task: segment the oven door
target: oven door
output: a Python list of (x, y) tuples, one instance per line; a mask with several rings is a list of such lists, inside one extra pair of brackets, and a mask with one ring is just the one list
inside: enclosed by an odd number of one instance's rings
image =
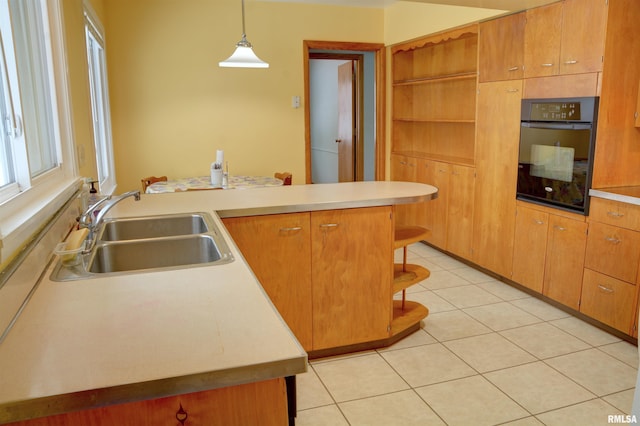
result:
[(591, 160), (593, 156), (593, 138), (592, 125), (588, 123), (564, 123), (522, 122), (521, 128), (517, 189), (518, 198), (586, 213), (591, 174)]

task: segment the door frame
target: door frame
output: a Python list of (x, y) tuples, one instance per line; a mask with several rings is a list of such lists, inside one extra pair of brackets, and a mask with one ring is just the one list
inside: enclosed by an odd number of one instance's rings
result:
[(375, 107), (376, 111), (375, 126), (375, 180), (385, 180), (386, 132), (386, 49), (383, 43), (369, 43), (347, 42), (303, 40), (304, 94), (305, 126), (305, 179), (307, 184), (312, 183), (311, 162), (311, 140), (310, 117), (310, 93), (309, 68), (310, 50), (315, 49), (340, 51), (355, 51), (374, 52), (375, 82)]

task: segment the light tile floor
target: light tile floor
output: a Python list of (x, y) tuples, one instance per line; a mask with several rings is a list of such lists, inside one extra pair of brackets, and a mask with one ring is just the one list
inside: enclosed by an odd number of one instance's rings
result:
[[(606, 425), (611, 423), (608, 416), (630, 414), (638, 365), (638, 347), (605, 332), (462, 263), (426, 245), (420, 243), (410, 246), (410, 261), (431, 269), (431, 277), (408, 290), (407, 299), (418, 301), (429, 308), (430, 314), (423, 323), (423, 328), (389, 348), (310, 361), (308, 372), (298, 376), (298, 425), (367, 425), (519, 425)], [(399, 262), (402, 253), (398, 251), (396, 257)]]

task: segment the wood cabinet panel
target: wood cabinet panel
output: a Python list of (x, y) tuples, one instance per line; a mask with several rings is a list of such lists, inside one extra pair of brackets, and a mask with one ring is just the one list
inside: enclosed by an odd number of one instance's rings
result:
[(481, 266), (506, 277), (511, 277), (513, 249), (513, 241), (515, 229), (516, 189), (518, 154), (518, 145), (520, 133), (520, 107), (522, 92), (522, 80), (479, 84), (476, 159), (476, 183), (473, 234), (473, 253), (472, 260)]
[(390, 336), (392, 315), (393, 239), (392, 206), (311, 212), (311, 221), (313, 296), (313, 349), (318, 350), (383, 339)]
[(584, 220), (580, 221), (557, 216), (550, 215), (547, 241), (547, 251), (544, 272), (543, 294), (558, 302), (577, 310), (579, 309), (581, 293), (588, 225)]
[(516, 213), (515, 236), (512, 280), (541, 294), (543, 289), (549, 219), (549, 214), (538, 210), (519, 206)]
[(563, 4), (562, 41), (561, 39), (560, 74), (571, 74), (601, 71), (603, 66), (608, 5), (607, 0), (565, 0)]
[(451, 167), (450, 178), (448, 187), (449, 191), (449, 195), (447, 215), (447, 242), (446, 247), (449, 252), (470, 259), (473, 230), (474, 203), (475, 185), (475, 168), (453, 164)]
[(271, 380), (151, 400), (120, 404), (13, 423), (9, 425), (17, 426), (150, 426), (179, 424), (178, 418), (185, 419), (184, 424), (242, 426), (252, 424), (280, 426), (288, 423), (287, 399), (285, 378)]
[(438, 188), (438, 195), (436, 199), (431, 200), (424, 205), (424, 219), (425, 227), (431, 231), (427, 241), (432, 244), (446, 250), (448, 219), (449, 180), (450, 170), (450, 164), (436, 161), (424, 160), (418, 170), (418, 181), (424, 183), (430, 184)]
[[(422, 160), (398, 154), (391, 154), (391, 180), (396, 181), (416, 182), (418, 178), (418, 170), (421, 165)], [(426, 226), (424, 219), (424, 211), (426, 203), (416, 203), (395, 205), (395, 223), (399, 225), (409, 225)]]
[(635, 301), (637, 296), (636, 287), (627, 283), (589, 269), (585, 267), (580, 311), (585, 314), (599, 321), (623, 332), (630, 334), (635, 315)]
[(633, 230), (640, 231), (640, 206), (596, 197), (592, 197), (590, 201), (590, 209), (589, 216), (590, 220), (604, 223), (610, 225)]
[(638, 263), (640, 260), (640, 233), (638, 232), (597, 222), (591, 222), (586, 252), (585, 267), (608, 275), (618, 279), (631, 283), (635, 283), (638, 271)]
[(285, 214), (231, 218), (222, 219), (224, 224), (270, 298), (281, 315), (305, 350), (312, 350), (312, 316), (310, 218), (310, 213)]
[(563, 6), (562, 1), (545, 6), (527, 10), (526, 13), (526, 22), (524, 42), (524, 62), (525, 66), (524, 73), (525, 78), (549, 76), (558, 74), (560, 69), (560, 47), (562, 32), (562, 16)]
[(479, 28), (479, 48), (478, 59), (479, 81), (483, 82), (517, 79), (522, 79), (524, 74), (523, 70), (524, 60), (524, 34), (526, 18), (525, 12), (519, 13), (480, 23)]

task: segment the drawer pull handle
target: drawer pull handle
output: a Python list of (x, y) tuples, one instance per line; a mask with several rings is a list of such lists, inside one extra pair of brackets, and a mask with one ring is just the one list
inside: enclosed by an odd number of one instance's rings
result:
[(613, 237), (608, 236), (603, 239), (606, 239), (604, 240), (613, 244), (618, 244), (622, 241), (614, 237)]
[(564, 231), (567, 229), (564, 227), (560, 227), (562, 226), (555, 225), (554, 228), (555, 229), (559, 231)]
[(624, 216), (624, 214), (622, 213), (612, 211), (608, 211), (607, 214), (612, 217), (616, 218), (620, 218)]
[(607, 293), (612, 293), (615, 291), (612, 289), (599, 284), (598, 287), (601, 290)]
[(510, 93), (516, 93), (520, 91), (516, 88), (510, 88), (505, 90), (507, 91), (505, 92)]
[(538, 219), (534, 220), (534, 223), (538, 225), (544, 225), (544, 221), (540, 220), (536, 220)]
[(551, 67), (555, 64), (551, 63), (544, 63), (539, 66), (546, 67)]
[(577, 64), (579, 62), (576, 60), (567, 60), (569, 61), (565, 61), (564, 64), (569, 65)]
[(516, 66), (508, 68), (508, 71), (511, 72), (519, 70), (520, 68), (519, 66)]
[(331, 228), (338, 227), (339, 224), (337, 223), (328, 223), (324, 224), (320, 224), (319, 226), (322, 228)]
[(287, 232), (298, 231), (302, 229), (302, 227), (301, 226), (298, 226), (294, 227), (288, 227), (280, 228), (280, 231), (283, 232)]

